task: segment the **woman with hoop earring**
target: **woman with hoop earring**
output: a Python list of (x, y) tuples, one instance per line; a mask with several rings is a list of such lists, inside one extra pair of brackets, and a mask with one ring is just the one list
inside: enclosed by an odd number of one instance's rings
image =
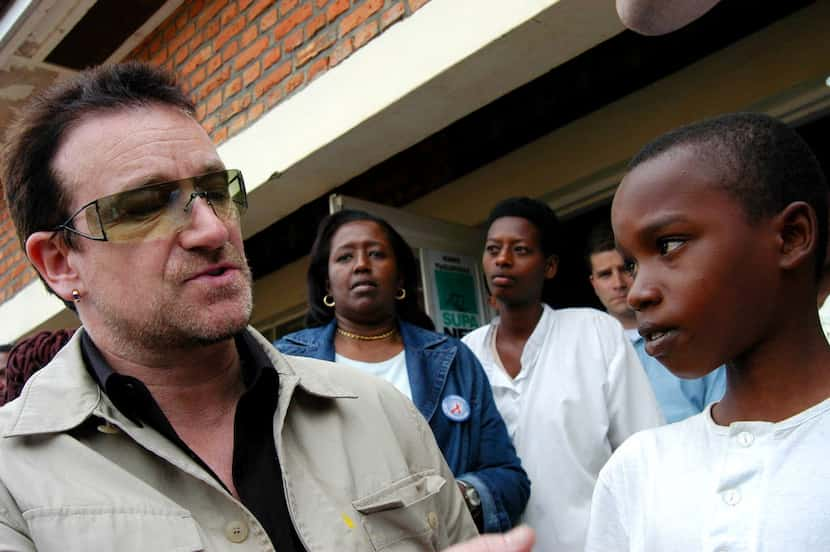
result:
[(345, 210), (331, 215), (322, 221), (312, 248), (307, 278), (310, 310), (306, 318), (307, 329), (284, 336), (274, 344), (285, 354), (311, 357), (346, 364), (387, 380), (412, 402), (428, 422), (480, 531), (499, 532), (507, 530), (517, 523), (529, 497), (530, 483), (517, 455), (493, 400), (491, 388), (482, 367), (471, 351), (457, 339), (432, 331), (435, 327), (417, 302), (417, 264), (411, 249), (397, 231), (384, 220), (361, 211)]

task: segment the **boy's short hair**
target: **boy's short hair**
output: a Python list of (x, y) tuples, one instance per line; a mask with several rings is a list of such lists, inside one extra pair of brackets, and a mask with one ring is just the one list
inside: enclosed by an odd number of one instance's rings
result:
[(613, 232), (610, 222), (600, 222), (591, 228), (589, 233), (585, 251), (584, 259), (589, 273), (593, 271), (591, 258), (594, 254), (601, 253), (612, 250), (616, 250), (615, 238)]
[(558, 219), (553, 210), (546, 203), (527, 197), (512, 197), (501, 201), (493, 208), (486, 222), (485, 228), (488, 229), (496, 219), (507, 217), (517, 217), (526, 219), (538, 229), (540, 236), (540, 243), (543, 253), (546, 258), (552, 255), (559, 255), (560, 251), (559, 241), (560, 237), (560, 227)]
[(815, 210), (818, 225), (816, 250), (814, 254), (816, 277), (820, 275), (824, 263), (827, 240), (828, 194), (826, 178), (812, 150), (796, 131), (775, 118), (760, 113), (735, 113), (721, 116), (688, 125), (664, 134), (644, 147), (629, 163), (628, 171), (678, 146), (687, 146), (719, 172), (720, 186), (741, 203), (750, 223), (778, 213), (794, 201), (804, 201)]

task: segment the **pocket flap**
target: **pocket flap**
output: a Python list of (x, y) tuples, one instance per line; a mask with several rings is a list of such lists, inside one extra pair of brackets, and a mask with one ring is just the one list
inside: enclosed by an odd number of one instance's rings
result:
[(407, 507), (436, 493), (446, 484), (446, 479), (432, 471), (426, 471), (403, 478), (376, 492), (356, 500), (352, 502), (353, 508), (364, 515), (392, 509)]
[(195, 521), (188, 512), (157, 510), (86, 506), (72, 507), (45, 508), (23, 512), (29, 527), (31, 536), (38, 551), (43, 552), (86, 552), (90, 550), (116, 550), (120, 552), (157, 551), (196, 552), (204, 549)]

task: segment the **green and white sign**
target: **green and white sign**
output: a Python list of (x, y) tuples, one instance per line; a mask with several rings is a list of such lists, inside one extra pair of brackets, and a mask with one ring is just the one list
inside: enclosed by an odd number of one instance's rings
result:
[(437, 331), (456, 337), (460, 337), (484, 324), (483, 309), (477, 262), (471, 257), (430, 250), (424, 250), (424, 261), (425, 283), (428, 291), (427, 296), (429, 302), (428, 310), (436, 325)]

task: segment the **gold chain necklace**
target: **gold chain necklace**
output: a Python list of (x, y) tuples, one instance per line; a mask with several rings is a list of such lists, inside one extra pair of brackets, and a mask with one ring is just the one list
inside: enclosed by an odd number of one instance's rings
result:
[(386, 332), (378, 335), (370, 336), (363, 335), (349, 332), (338, 327), (336, 328), (337, 333), (347, 338), (363, 341), (373, 341), (382, 340), (390, 337), (396, 333), (397, 329), (394, 327)]

